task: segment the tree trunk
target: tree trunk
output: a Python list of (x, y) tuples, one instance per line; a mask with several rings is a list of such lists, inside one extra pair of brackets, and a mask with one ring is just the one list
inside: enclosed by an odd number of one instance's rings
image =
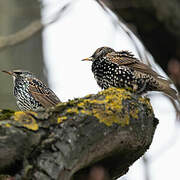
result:
[(17, 179), (50, 180), (54, 179), (65, 180), (73, 179), (78, 180), (83, 176), (86, 180), (90, 167), (97, 165), (103, 166), (108, 172), (111, 178), (114, 179), (121, 176), (127, 172), (130, 165), (145, 153), (151, 143), (158, 120), (154, 116), (153, 111), (148, 99), (133, 95), (127, 91), (120, 89), (112, 88), (93, 95), (89, 95), (83, 98), (72, 100), (68, 102), (58, 104), (55, 108), (47, 110), (43, 112), (13, 112), (6, 110), (2, 111), (0, 115), (0, 167), (1, 177), (5, 176)]
[[(43, 75), (44, 64), (43, 60), (42, 49), (42, 42), (41, 31), (27, 40), (22, 42), (22, 43), (15, 46), (4, 49), (0, 49), (1, 70), (23, 69), (31, 71), (35, 73), (41, 79), (46, 82)], [(41, 18), (40, 13), (40, 3), (36, 0), (4, 0), (6, 1), (0, 0), (0, 10), (1, 14), (0, 19), (0, 36), (5, 37), (8, 35), (13, 34), (18, 31), (22, 29), (28, 25), (33, 21)], [(16, 107), (13, 95), (13, 90), (12, 85), (13, 85), (10, 81), (10, 77), (0, 72), (1, 76), (0, 81), (1, 85), (0, 92), (0, 108), (10, 108), (15, 109)]]

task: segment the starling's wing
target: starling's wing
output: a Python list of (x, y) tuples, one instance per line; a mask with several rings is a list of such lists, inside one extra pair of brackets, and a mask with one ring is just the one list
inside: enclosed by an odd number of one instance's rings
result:
[(59, 98), (56, 96), (54, 92), (50, 89), (43, 83), (39, 80), (35, 78), (31, 79), (29, 79), (29, 88), (30, 92), (32, 95), (42, 106), (46, 108), (54, 106), (60, 102)]
[(116, 52), (108, 53), (106, 56), (107, 59), (112, 61), (112, 62), (116, 63), (121, 66), (124, 66), (137, 63), (138, 62), (139, 62), (130, 52), (126, 51), (119, 51), (121, 52)]
[(114, 52), (107, 54), (106, 58), (119, 65), (120, 66), (127, 66), (133, 69), (142, 73), (149, 74), (155, 77), (162, 77), (153, 70), (147, 65), (141, 62), (133, 56), (134, 55), (127, 51), (122, 51), (118, 52)]

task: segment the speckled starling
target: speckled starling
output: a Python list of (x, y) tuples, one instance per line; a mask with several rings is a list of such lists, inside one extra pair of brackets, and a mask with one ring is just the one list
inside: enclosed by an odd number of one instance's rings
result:
[(92, 71), (96, 80), (98, 85), (103, 89), (106, 89), (110, 87), (124, 88), (138, 94), (146, 93), (148, 91), (161, 91), (165, 93), (171, 97), (177, 100), (177, 94), (175, 90), (170, 87), (171, 81), (164, 78), (158, 74), (147, 65), (142, 63), (136, 58), (135, 58), (133, 54), (128, 51), (123, 51), (117, 52), (113, 49), (108, 47), (101, 47), (96, 50), (92, 56), (82, 60), (85, 61), (92, 61)]
[(12, 71), (1, 71), (13, 76), (14, 88), (14, 94), (16, 98), (18, 107), (22, 110), (26, 111), (27, 110), (37, 111), (42, 109), (54, 106), (61, 101), (58, 98), (53, 91), (46, 86), (43, 82), (38, 79), (30, 72), (22, 70), (14, 70)]

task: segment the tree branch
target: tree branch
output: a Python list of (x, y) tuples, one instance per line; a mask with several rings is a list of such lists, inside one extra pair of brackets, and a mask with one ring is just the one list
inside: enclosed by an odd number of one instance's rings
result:
[(40, 20), (37, 20), (33, 22), (29, 25), (23, 29), (11, 35), (9, 35), (5, 37), (0, 37), (0, 49), (5, 48), (9, 46), (12, 46), (24, 41), (25, 40), (26, 40), (32, 36), (33, 35), (40, 31), (44, 27)]
[(13, 46), (22, 42), (28, 39), (40, 31), (47, 26), (55, 22), (60, 19), (65, 12), (69, 6), (69, 4), (66, 4), (66, 5), (57, 12), (56, 12), (54, 17), (48, 22), (44, 24), (40, 21), (42, 20), (36, 20), (24, 28), (15, 33), (4, 37), (0, 37), (0, 48), (1, 50), (10, 46)]
[(15, 178), (40, 180), (41, 179), (48, 180), (52, 179), (69, 180), (73, 177), (75, 180), (81, 177), (86, 177), (94, 171), (89, 167), (101, 167), (106, 169), (109, 174), (110, 178), (114, 179), (121, 176), (127, 172), (130, 165), (145, 153), (151, 144), (155, 129), (157, 124), (157, 120), (154, 116), (153, 111), (148, 99), (136, 96), (124, 90), (112, 88), (101, 92), (96, 95), (90, 95), (83, 98), (77, 99), (64, 103), (60, 103), (54, 109), (50, 109), (44, 112), (35, 113), (33, 112), (23, 112), (1, 111), (0, 120), (0, 173), (7, 174)]

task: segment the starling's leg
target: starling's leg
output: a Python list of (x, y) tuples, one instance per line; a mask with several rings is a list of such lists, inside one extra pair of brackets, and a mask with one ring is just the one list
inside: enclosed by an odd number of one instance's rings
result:
[(133, 88), (132, 88), (134, 93), (138, 93), (137, 92), (138, 87), (137, 84), (133, 84)]
[(134, 95), (135, 98), (138, 98), (138, 93), (137, 88), (138, 90), (138, 85), (136, 84), (132, 84), (132, 91)]

